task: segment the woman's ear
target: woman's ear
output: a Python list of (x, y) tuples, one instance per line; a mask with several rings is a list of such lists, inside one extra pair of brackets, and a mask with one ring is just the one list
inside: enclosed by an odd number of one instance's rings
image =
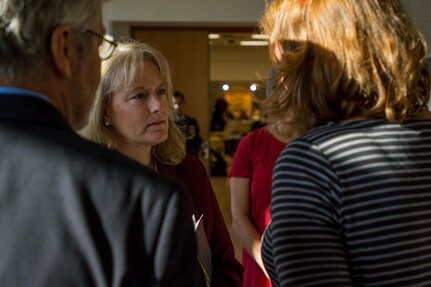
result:
[(106, 109), (103, 116), (103, 123), (106, 127), (110, 127), (111, 125), (110, 117), (108, 112)]
[(62, 76), (68, 78), (72, 78), (72, 71), (73, 55), (75, 51), (76, 46), (74, 33), (69, 25), (61, 24), (54, 28), (51, 34), (50, 41), (51, 56), (52, 56), (54, 66), (57, 72)]

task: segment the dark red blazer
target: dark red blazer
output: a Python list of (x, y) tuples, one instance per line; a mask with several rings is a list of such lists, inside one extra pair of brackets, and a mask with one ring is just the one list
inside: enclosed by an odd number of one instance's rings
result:
[(189, 193), (196, 220), (203, 214), (204, 230), (208, 240), (212, 254), (212, 285), (218, 287), (243, 286), (243, 280), (242, 276), (243, 268), (242, 266), (235, 258), (233, 246), (216, 198), (207, 173), (202, 163), (197, 157), (190, 155), (186, 155), (185, 159), (178, 166), (169, 166), (158, 162), (157, 167), (159, 172), (173, 177), (180, 180), (186, 187)]

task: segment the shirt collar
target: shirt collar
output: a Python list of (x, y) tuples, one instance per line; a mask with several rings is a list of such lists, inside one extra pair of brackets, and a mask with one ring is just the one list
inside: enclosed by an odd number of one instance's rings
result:
[(4, 86), (0, 86), (0, 95), (6, 95), (23, 96), (27, 96), (34, 97), (45, 100), (46, 101), (50, 103), (51, 102), (48, 97), (42, 94), (32, 91), (20, 88)]

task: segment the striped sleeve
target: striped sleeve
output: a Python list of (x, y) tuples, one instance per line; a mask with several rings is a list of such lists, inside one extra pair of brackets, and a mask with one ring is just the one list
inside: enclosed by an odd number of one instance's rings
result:
[(340, 215), (337, 211), (341, 205), (339, 197), (340, 193), (338, 180), (327, 159), (321, 154), (317, 148), (304, 141), (295, 141), (281, 154), (275, 166), (273, 178), (273, 189), (271, 206), (272, 220), (269, 232), (272, 242), (272, 267), (276, 270), (267, 270), (271, 275), (277, 277), (274, 281), (278, 282), (280, 286), (352, 286), (346, 256), (340, 236)]

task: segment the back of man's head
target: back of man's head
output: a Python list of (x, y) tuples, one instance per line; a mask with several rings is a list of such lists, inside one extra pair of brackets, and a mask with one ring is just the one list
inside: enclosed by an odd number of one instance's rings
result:
[[(0, 78), (3, 83), (21, 84), (27, 77), (33, 77), (51, 68), (52, 61), (50, 55), (50, 39), (52, 30), (57, 26), (65, 23), (77, 31), (84, 31), (88, 29), (94, 29), (101, 20), (101, 0), (0, 0)], [(82, 46), (78, 48), (84, 53), (88, 47), (84, 45), (85, 41), (79, 41)], [(84, 33), (77, 33), (78, 36), (84, 37)]]

